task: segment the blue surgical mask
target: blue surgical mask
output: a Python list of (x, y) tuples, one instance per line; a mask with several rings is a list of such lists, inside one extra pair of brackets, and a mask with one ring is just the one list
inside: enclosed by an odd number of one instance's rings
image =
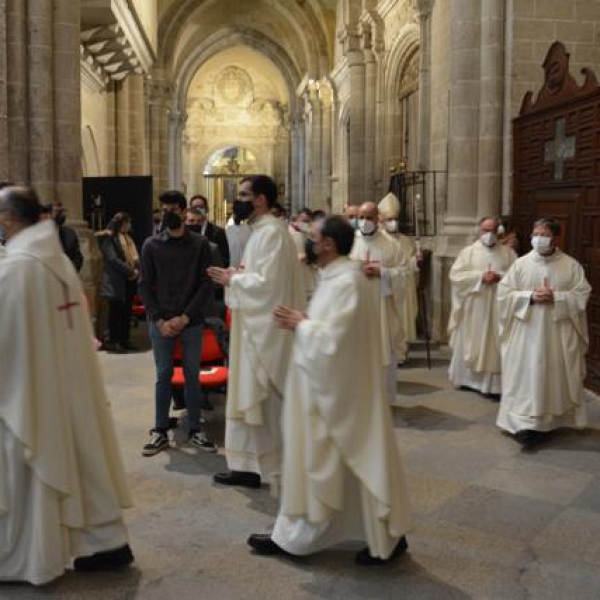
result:
[(355, 231), (358, 230), (359, 226), (359, 221), (358, 217), (354, 217), (356, 218), (351, 218), (349, 221), (351, 225)]
[(4, 241), (5, 237), (4, 231), (1, 225), (0, 228), (0, 240)]

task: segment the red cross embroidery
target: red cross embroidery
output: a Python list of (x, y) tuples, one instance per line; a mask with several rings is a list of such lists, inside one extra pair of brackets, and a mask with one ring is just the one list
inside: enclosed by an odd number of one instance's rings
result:
[(73, 329), (73, 319), (70, 310), (81, 303), (77, 302), (70, 302), (68, 296), (68, 289), (66, 285), (63, 285), (63, 290), (65, 298), (65, 304), (59, 306), (56, 308), (60, 311), (66, 311), (68, 325), (69, 329)]

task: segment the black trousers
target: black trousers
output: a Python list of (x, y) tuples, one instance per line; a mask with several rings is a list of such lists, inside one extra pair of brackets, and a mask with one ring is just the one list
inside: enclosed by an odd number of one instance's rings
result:
[(132, 302), (136, 287), (134, 282), (128, 282), (127, 286), (126, 301), (116, 300), (109, 300), (109, 313), (108, 317), (109, 339), (109, 343), (118, 343), (122, 345), (130, 343), (130, 328), (132, 316)]

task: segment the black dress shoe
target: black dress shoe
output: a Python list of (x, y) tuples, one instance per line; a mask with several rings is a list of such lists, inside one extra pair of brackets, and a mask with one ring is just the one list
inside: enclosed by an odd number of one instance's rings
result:
[(74, 562), (74, 569), (78, 571), (85, 571), (89, 572), (111, 570), (123, 568), (133, 562), (134, 558), (130, 546), (127, 544), (124, 546), (111, 550), (101, 552), (88, 556), (76, 558)]
[(122, 354), (123, 354), (127, 351), (118, 343), (113, 343), (109, 342), (104, 344), (103, 345), (102, 349), (109, 353)]
[(365, 548), (358, 553), (355, 558), (355, 563), (358, 565), (367, 566), (388, 564), (399, 557), (401, 555), (408, 549), (408, 545), (405, 536), (402, 536), (399, 540), (391, 555), (386, 559), (371, 556), (369, 548)]
[(256, 553), (263, 555), (285, 555), (290, 556), (290, 554), (272, 540), (271, 536), (267, 534), (251, 534), (246, 543), (257, 552)]
[(213, 477), (214, 482), (224, 485), (241, 486), (251, 488), (261, 488), (261, 479), (259, 475), (253, 472), (233, 471), (229, 471), (227, 472), (215, 474)]

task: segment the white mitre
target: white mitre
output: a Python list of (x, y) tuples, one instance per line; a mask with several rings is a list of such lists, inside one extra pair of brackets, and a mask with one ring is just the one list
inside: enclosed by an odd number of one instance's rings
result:
[(398, 199), (394, 194), (390, 192), (379, 202), (378, 207), (379, 212), (382, 218), (387, 219), (398, 218), (400, 210), (400, 203)]

